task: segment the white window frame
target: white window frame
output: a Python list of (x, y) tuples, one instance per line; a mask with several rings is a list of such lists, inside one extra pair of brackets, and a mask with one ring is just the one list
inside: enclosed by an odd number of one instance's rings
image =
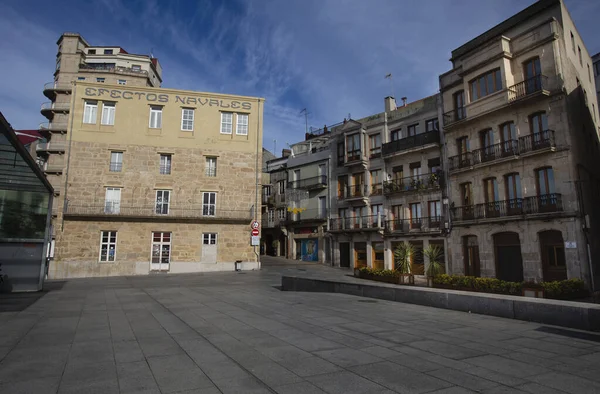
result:
[(119, 151), (111, 151), (111, 153), (109, 165), (109, 171), (112, 172), (120, 172), (122, 171), (123, 163), (123, 152)]
[[(161, 106), (150, 106), (149, 127), (150, 128), (161, 129), (162, 127), (162, 111), (163, 107)], [(153, 123), (153, 116), (155, 121)]]
[(184, 131), (193, 131), (194, 129), (194, 117), (195, 119), (194, 109), (190, 108), (182, 108), (181, 126), (181, 130)]
[[(118, 231), (101, 231), (100, 242), (99, 258), (99, 262), (104, 262), (108, 263), (116, 261), (117, 239)], [(103, 261), (102, 250), (105, 245), (107, 253)], [(110, 260), (110, 254), (109, 252), (112, 245), (114, 252)], [(104, 242), (104, 235), (107, 234), (108, 241)], [(110, 241), (114, 233), (114, 242)]]
[(249, 114), (239, 113), (237, 114), (236, 115), (236, 135), (248, 135), (249, 118)]
[[(203, 192), (202, 195), (202, 215), (205, 216), (216, 216), (216, 201), (217, 193), (215, 192)], [(214, 203), (210, 203), (210, 196), (214, 194)], [(206, 202), (205, 203), (207, 195), (208, 197), (208, 202)]]
[[(155, 211), (154, 211), (156, 215), (168, 215), (169, 213), (171, 197), (171, 190), (164, 190), (156, 190), (155, 197)], [(159, 193), (161, 197), (161, 201), (159, 201)], [(163, 212), (165, 207), (166, 205), (166, 212)], [(167, 196), (166, 200), (165, 202), (165, 195)], [(160, 210), (159, 208), (160, 205)]]
[(127, 84), (127, 80), (122, 79), (118, 79), (118, 85), (125, 85)]
[(217, 175), (217, 157), (211, 156), (207, 156), (206, 159), (206, 164), (205, 175), (208, 177), (216, 177)]
[[(155, 232), (152, 232), (151, 237), (152, 242), (151, 245), (151, 264), (162, 264), (162, 256), (163, 246), (169, 245), (168, 261), (169, 262), (165, 264), (170, 264), (170, 259), (172, 252), (172, 239), (173, 235), (172, 232), (164, 232), (159, 231)], [(159, 251), (158, 262), (155, 263), (153, 260), (155, 255), (153, 253), (155, 244), (159, 246)], [(160, 234), (160, 241), (154, 241), (155, 234)], [(169, 233), (169, 241), (164, 241), (164, 235)]]
[(170, 175), (172, 170), (172, 155), (170, 154), (160, 154), (159, 169), (159, 173), (162, 175)]
[[(121, 188), (117, 187), (106, 187), (105, 191), (104, 214), (119, 214), (120, 212), (121, 192)], [(116, 195), (118, 195), (118, 199), (114, 198), (110, 200), (107, 199), (109, 192), (115, 192)]]
[(116, 112), (116, 103), (114, 102), (103, 102), (102, 105), (102, 109), (101, 124), (104, 125), (108, 125), (113, 126), (114, 124)]
[[(221, 134), (228, 134), (228, 135), (232, 134), (233, 126), (233, 113), (231, 112), (221, 112), (221, 116), (220, 131)], [(230, 119), (225, 119), (228, 118)]]
[(285, 220), (287, 215), (286, 214), (286, 210), (282, 208), (280, 208), (276, 211), (278, 211), (278, 218), (281, 220)]
[(203, 233), (202, 241), (203, 245), (217, 245), (218, 239), (218, 233)]
[(83, 124), (96, 124), (97, 118), (97, 116), (98, 102), (94, 100), (86, 100), (84, 103)]

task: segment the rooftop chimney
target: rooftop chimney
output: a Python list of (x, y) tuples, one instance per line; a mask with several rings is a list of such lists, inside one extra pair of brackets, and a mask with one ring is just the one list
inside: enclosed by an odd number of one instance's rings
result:
[(402, 97), (401, 99), (403, 102), (403, 106), (404, 108), (407, 104), (407, 97)]
[(289, 149), (282, 149), (282, 157), (289, 157), (291, 154), (291, 150)]
[(397, 108), (395, 99), (396, 98), (389, 96), (385, 98), (384, 101), (385, 112), (389, 112), (393, 111)]

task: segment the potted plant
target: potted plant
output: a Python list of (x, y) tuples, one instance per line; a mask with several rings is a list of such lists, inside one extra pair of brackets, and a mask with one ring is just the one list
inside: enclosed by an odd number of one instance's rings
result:
[(443, 250), (439, 246), (430, 244), (428, 247), (423, 250), (423, 254), (427, 257), (428, 261), (427, 267), (425, 271), (427, 278), (427, 283), (429, 287), (433, 287), (434, 278), (443, 273), (444, 268), (440, 260), (441, 260), (443, 254)]
[(395, 248), (394, 253), (395, 269), (399, 274), (399, 279), (398, 283), (403, 284), (414, 284), (414, 276), (411, 271), (411, 264), (410, 260), (411, 256), (414, 252), (414, 246), (407, 242), (402, 242)]

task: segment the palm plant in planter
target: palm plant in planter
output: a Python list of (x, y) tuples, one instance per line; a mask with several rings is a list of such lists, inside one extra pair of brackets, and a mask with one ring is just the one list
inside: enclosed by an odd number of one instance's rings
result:
[(433, 287), (433, 279), (437, 276), (443, 273), (443, 266), (440, 260), (441, 260), (443, 254), (443, 250), (439, 246), (430, 244), (428, 247), (423, 250), (423, 254), (429, 259), (428, 264), (425, 272), (427, 277), (427, 282), (429, 287)]
[(410, 259), (412, 254), (413, 255), (415, 251), (413, 245), (407, 242), (402, 242), (395, 248), (394, 252), (395, 270), (399, 272), (399, 283), (414, 284), (414, 276), (411, 271), (411, 264)]

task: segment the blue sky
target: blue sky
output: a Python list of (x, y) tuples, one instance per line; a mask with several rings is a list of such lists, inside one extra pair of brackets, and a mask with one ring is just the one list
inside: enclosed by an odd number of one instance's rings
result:
[[(89, 2), (53, 0), (3, 0), (0, 6), (0, 72), (1, 78), (0, 109), (16, 129), (36, 128), (43, 119), (39, 112), (39, 105), (46, 100), (42, 93), (43, 84), (52, 80), (56, 51), (56, 41), (63, 31), (79, 32), (93, 45), (119, 45), (132, 53), (153, 53), (163, 65), (163, 87), (266, 97), (263, 146), (272, 151), (277, 139), (277, 150), (304, 138), (305, 121), (300, 112), (305, 107), (310, 112), (308, 124), (316, 128), (338, 122), (349, 115), (358, 118), (383, 111), (383, 98), (392, 91), (397, 98), (405, 96), (411, 101), (436, 93), (440, 74), (450, 69), (449, 57), (452, 50), (531, 4), (533, 0), (427, 0), (418, 2), (406, 0), (300, 0), (210, 1), (98, 0)], [(566, 4), (590, 53), (600, 52), (600, 34), (597, 24), (600, 19), (600, 0), (567, 0)], [(388, 73), (393, 73), (393, 89), (384, 77)]]

